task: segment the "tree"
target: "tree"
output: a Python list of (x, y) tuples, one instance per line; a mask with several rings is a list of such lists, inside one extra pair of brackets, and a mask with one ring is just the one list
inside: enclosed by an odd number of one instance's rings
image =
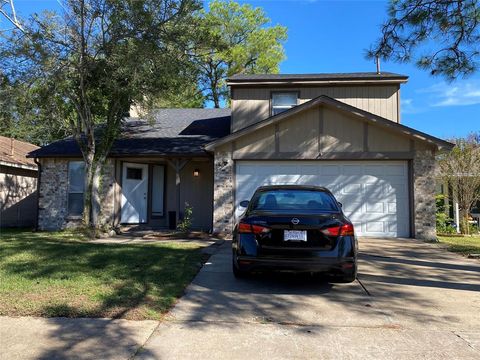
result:
[(456, 143), (456, 146), (451, 152), (443, 154), (439, 160), (439, 174), (452, 190), (458, 201), (463, 225), (462, 230), (468, 234), (468, 221), (469, 211), (476, 202), (480, 200), (480, 134), (472, 134), (466, 138), (459, 138), (451, 140)]
[(50, 100), (45, 107), (39, 102), (35, 111), (39, 113), (54, 113), (56, 119), (63, 119), (79, 145), (85, 164), (84, 223), (97, 228), (100, 203), (98, 191), (102, 169), (110, 149), (120, 130), (122, 121), (128, 113), (130, 106), (135, 103), (148, 108), (152, 98), (169, 88), (180, 77), (189, 72), (190, 62), (184, 47), (195, 24), (192, 14), (200, 8), (196, 0), (64, 0), (61, 12), (46, 12), (41, 15), (34, 14), (28, 21), (22, 22), (23, 31), (16, 29), (4, 35), (0, 57), (0, 67), (10, 82), (46, 92)]
[[(480, 53), (480, 9), (478, 0), (444, 0), (440, 1), (424, 0), (391, 0), (388, 12), (389, 17), (382, 27), (382, 36), (370, 49), (367, 53), (367, 57), (373, 58), (378, 57), (403, 62), (416, 61), (417, 66), (428, 71), (433, 75), (440, 75), (450, 80), (469, 75), (477, 70)], [(420, 50), (420, 54), (415, 54), (416, 50)]]
[[(23, 26), (17, 15), (13, 0), (0, 0), (0, 15), (15, 29), (19, 30), (23, 32), (24, 30)], [(6, 31), (10, 28), (7, 27), (5, 28), (0, 29), (2, 31)]]
[(213, 0), (209, 5), (209, 10), (200, 11), (201, 27), (197, 33), (197, 40), (200, 44), (195, 46), (193, 56), (199, 69), (199, 88), (204, 92), (206, 99), (212, 101), (216, 108), (220, 107), (222, 101), (228, 99), (228, 94), (226, 84), (226, 77), (239, 73), (253, 74), (258, 73), (279, 73), (279, 64), (285, 57), (282, 43), (287, 39), (287, 29), (281, 25), (269, 26), (270, 20), (261, 8), (254, 8), (250, 5), (246, 4), (241, 5), (234, 1)]
[[(25, 84), (21, 82), (11, 83), (7, 77), (0, 75), (0, 135), (14, 138), (26, 141), (41, 146), (70, 135), (70, 130), (63, 118), (59, 118), (59, 112), (54, 110), (57, 106), (55, 99), (51, 97), (47, 89), (36, 86), (33, 84)], [(41, 107), (42, 111), (38, 111)]]

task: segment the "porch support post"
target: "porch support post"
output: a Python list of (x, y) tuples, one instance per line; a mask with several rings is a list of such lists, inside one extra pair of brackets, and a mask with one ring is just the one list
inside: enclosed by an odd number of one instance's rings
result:
[(181, 182), (180, 173), (184, 166), (188, 163), (189, 159), (175, 159), (173, 160), (167, 159), (168, 164), (175, 170), (176, 177), (175, 183), (176, 187), (175, 196), (175, 207), (177, 224), (179, 222), (180, 218), (180, 186)]

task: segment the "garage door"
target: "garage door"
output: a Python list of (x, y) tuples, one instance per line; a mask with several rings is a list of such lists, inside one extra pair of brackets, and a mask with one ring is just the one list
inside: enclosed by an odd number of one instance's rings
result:
[(384, 237), (409, 237), (409, 213), (408, 174), (407, 161), (341, 161), (337, 162), (303, 161), (236, 161), (236, 209), (235, 214), (237, 218), (245, 210), (238, 205), (240, 201), (250, 199), (257, 187), (264, 185), (288, 184), (314, 185), (327, 187), (343, 205), (344, 212), (352, 221), (359, 236)]

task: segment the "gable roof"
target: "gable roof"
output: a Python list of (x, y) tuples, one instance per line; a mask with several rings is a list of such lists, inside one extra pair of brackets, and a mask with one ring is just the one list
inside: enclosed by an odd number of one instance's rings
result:
[(335, 82), (368, 82), (372, 81), (405, 82), (408, 80), (408, 76), (394, 73), (386, 72), (379, 73), (373, 72), (355, 72), (353, 73), (325, 73), (303, 74), (237, 74), (230, 77), (227, 81), (228, 85), (240, 85), (248, 83), (281, 83), (290, 82), (294, 83), (303, 82), (326, 82), (330, 83)]
[[(200, 156), (208, 156), (203, 145), (230, 134), (230, 109), (160, 109), (153, 112), (151, 120), (136, 118), (129, 118), (125, 119), (120, 136), (114, 143), (108, 156), (134, 156), (138, 155), (145, 156), (177, 156), (181, 155)], [(52, 143), (30, 153), (28, 157), (77, 157), (82, 155), (74, 138), (66, 138)]]
[(324, 105), (347, 113), (355, 115), (372, 124), (389, 129), (414, 139), (426, 142), (436, 146), (439, 149), (452, 149), (455, 145), (449, 142), (387, 119), (339, 101), (325, 95), (322, 95), (309, 101), (278, 114), (267, 118), (259, 122), (246, 127), (227, 136), (212, 142), (206, 145), (205, 149), (210, 151), (219, 146), (228, 143), (252, 132), (273, 124), (277, 123), (293, 116), (301, 112), (312, 108), (319, 105)]
[(8, 166), (34, 168), (38, 168), (33, 159), (27, 158), (27, 154), (32, 151), (39, 149), (39, 147), (30, 143), (2, 136), (0, 136), (0, 164)]

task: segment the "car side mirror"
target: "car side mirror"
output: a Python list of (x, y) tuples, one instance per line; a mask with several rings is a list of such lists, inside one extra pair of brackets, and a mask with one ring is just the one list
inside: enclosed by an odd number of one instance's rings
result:
[(244, 208), (248, 207), (249, 203), (249, 200), (244, 200), (240, 202), (240, 206)]
[(341, 202), (337, 202), (340, 207), (341, 207), (342, 209), (343, 205)]

